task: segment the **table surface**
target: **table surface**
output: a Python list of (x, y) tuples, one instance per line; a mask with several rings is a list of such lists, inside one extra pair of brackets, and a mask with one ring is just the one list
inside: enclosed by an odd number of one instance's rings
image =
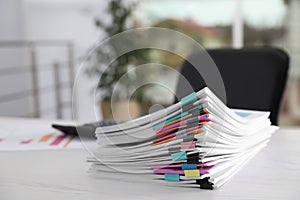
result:
[(264, 149), (253, 159), (248, 163), (226, 184), (217, 190), (209, 191), (192, 188), (183, 188), (164, 184), (164, 182), (143, 181), (118, 177), (116, 178), (108, 178), (104, 174), (97, 178), (90, 176), (87, 171), (91, 165), (85, 161), (89, 153), (83, 149), (79, 150), (39, 151), (9, 152), (0, 152), (0, 200), (28, 199), (32, 200), (63, 199), (70, 199), (74, 200), (81, 199), (87, 200), (98, 199), (186, 199), (193, 199), (197, 198), (206, 200), (213, 199), (281, 199), (300, 199), (300, 193), (299, 187), (300, 183), (300, 128), (287, 128), (282, 128), (273, 135), (271, 141), (268, 146)]

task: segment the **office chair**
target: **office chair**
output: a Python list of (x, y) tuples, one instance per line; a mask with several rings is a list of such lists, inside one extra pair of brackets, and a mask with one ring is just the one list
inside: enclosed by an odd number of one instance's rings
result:
[[(289, 65), (289, 57), (283, 50), (272, 48), (246, 48), (244, 49), (216, 49), (207, 51), (218, 68), (223, 80), (226, 94), (226, 100), (227, 106), (234, 108), (259, 110), (271, 112), (270, 119), (273, 125), (278, 125), (278, 116), (282, 97), (286, 82)], [(198, 91), (207, 85), (197, 70), (187, 61), (185, 61), (181, 69), (181, 76), (179, 79), (176, 91), (176, 97), (175, 101), (177, 101), (191, 92), (192, 91), (186, 90), (187, 84), (191, 85), (193, 90)], [(201, 56), (195, 54), (190, 56), (201, 62)], [(194, 67), (202, 67), (200, 65)]]

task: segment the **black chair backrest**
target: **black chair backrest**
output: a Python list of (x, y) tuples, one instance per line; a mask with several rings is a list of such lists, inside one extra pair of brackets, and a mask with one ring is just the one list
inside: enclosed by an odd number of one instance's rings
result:
[[(208, 50), (208, 53), (216, 64), (222, 77), (226, 93), (227, 105), (232, 108), (250, 109), (267, 111), (271, 111), (271, 115), (270, 117), (272, 124), (277, 125), (281, 100), (286, 82), (289, 65), (289, 57), (283, 50), (272, 48), (248, 48), (243, 49), (222, 49)], [(198, 72), (189, 62), (185, 61), (182, 67), (181, 72), (182, 77), (179, 78), (176, 93), (177, 101), (191, 92), (184, 89), (188, 87), (185, 78), (196, 92), (206, 86), (205, 82)]]

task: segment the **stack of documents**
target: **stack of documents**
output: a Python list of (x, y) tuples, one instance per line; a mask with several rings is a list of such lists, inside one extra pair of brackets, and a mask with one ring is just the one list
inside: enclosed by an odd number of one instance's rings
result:
[(266, 146), (272, 134), (278, 128), (271, 125), (268, 112), (230, 109), (211, 92), (207, 87), (196, 93), (193, 93), (185, 97), (179, 102), (164, 109), (139, 118), (112, 126), (100, 127), (96, 129), (97, 142), (98, 146), (94, 153), (94, 157), (88, 160), (93, 163), (90, 171), (97, 176), (108, 172), (136, 174), (140, 176), (147, 174), (151, 174), (150, 178), (158, 181), (164, 180), (172, 184), (176, 184), (180, 186), (200, 187), (202, 189), (212, 189), (220, 187), (225, 183), (248, 161), (259, 151)]

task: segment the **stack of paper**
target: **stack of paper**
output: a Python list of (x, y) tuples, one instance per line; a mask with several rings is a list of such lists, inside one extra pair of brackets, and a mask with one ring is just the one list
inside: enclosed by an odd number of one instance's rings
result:
[(226, 182), (250, 159), (260, 150), (265, 147), (272, 134), (278, 127), (271, 126), (269, 118), (269, 112), (230, 109), (213, 94), (207, 87), (196, 93), (193, 93), (185, 97), (178, 103), (167, 108), (137, 119), (112, 126), (97, 128), (96, 132), (98, 147), (94, 153), (95, 157), (88, 160), (93, 163), (91, 169), (92, 173), (99, 175), (108, 172), (131, 173), (142, 175), (145, 174), (153, 174), (153, 178), (158, 180), (160, 179), (180, 185), (189, 186), (197, 186), (204, 189), (209, 189), (218, 188)]

